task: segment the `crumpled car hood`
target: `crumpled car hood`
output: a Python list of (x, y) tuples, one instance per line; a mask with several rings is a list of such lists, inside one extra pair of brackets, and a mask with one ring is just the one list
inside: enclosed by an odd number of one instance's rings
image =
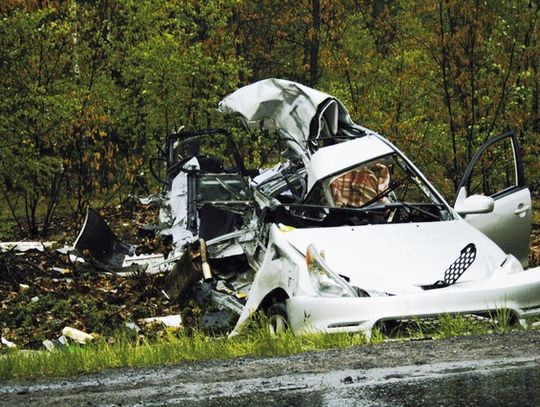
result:
[(477, 248), (477, 258), (461, 277), (459, 282), (488, 277), (504, 260), (506, 256), (492, 241), (462, 220), (454, 221), (377, 225), (298, 229), (286, 232), (286, 239), (300, 252), (305, 254), (309, 244), (314, 244), (318, 251), (324, 251), (325, 261), (333, 271), (350, 279), (350, 283), (361, 288), (396, 294), (404, 293), (423, 285), (429, 285), (443, 279), (445, 270), (458, 258), (462, 249), (469, 243), (474, 243)]
[(271, 78), (259, 81), (255, 83), (241, 88), (224, 98), (219, 104), (219, 111), (225, 114), (239, 116), (248, 127), (256, 129), (277, 130), (292, 149), (301, 154), (306, 152), (308, 139), (317, 139), (321, 133), (321, 116), (324, 118), (331, 134), (335, 135), (340, 124), (352, 127), (353, 123), (346, 109), (340, 101), (327, 94), (291, 81)]

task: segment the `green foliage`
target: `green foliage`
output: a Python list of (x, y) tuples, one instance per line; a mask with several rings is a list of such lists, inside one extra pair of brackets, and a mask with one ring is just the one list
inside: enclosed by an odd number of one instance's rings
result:
[(516, 322), (514, 315), (509, 309), (498, 309), (484, 316), (476, 315), (453, 315), (447, 314), (436, 317), (428, 318), (424, 319), (416, 318), (398, 323), (391, 326), (385, 325), (381, 327), (374, 329), (374, 338), (384, 339), (386, 335), (393, 338), (408, 339), (424, 339), (428, 338), (439, 339), (458, 336), (475, 335), (479, 335), (497, 332), (502, 333), (522, 328)]
[(367, 2), (369, 7), (352, 9), (348, 16), (351, 22), (349, 30), (331, 63), (332, 70), (323, 77), (322, 83), (346, 101), (357, 121), (380, 130), (401, 147), (422, 166), (449, 196), (453, 193), (470, 158), (482, 142), (508, 128), (516, 130), (524, 147), (530, 179), (537, 166), (533, 157), (538, 153), (535, 142), (538, 132), (538, 49), (537, 24), (538, 6), (526, 1), (467, 2), (426, 0), (418, 2)]
[(17, 199), (10, 203), (15, 207), (20, 201), (24, 202), (25, 211), (24, 216), (30, 234), (37, 234), (37, 209), (41, 199), (47, 199), (46, 206), (51, 209), (45, 215), (47, 221), (54, 206), (54, 198), (57, 194), (58, 184), (63, 175), (62, 158), (58, 156), (58, 147), (63, 143), (65, 123), (74, 112), (74, 106), (69, 97), (70, 90), (62, 80), (62, 72), (68, 70), (70, 65), (68, 50), (70, 43), (69, 28), (66, 23), (51, 20), (53, 13), (47, 10), (39, 10), (32, 13), (18, 11), (0, 20), (0, 70), (0, 147), (2, 151), (0, 155), (0, 189), (6, 200), (11, 197), (10, 192), (14, 192)]
[(129, 185), (145, 166), (147, 157), (156, 155), (162, 139), (174, 128), (186, 125), (195, 128), (206, 127), (215, 121), (215, 108), (219, 99), (237, 87), (240, 75), (247, 73), (241, 58), (236, 55), (227, 28), (233, 2), (216, 1), (205, 4), (197, 2), (175, 2), (160, 0), (141, 2), (127, 0), (113, 3), (100, 1), (94, 3), (71, 1), (48, 7), (5, 6), (0, 22), (0, 149), (0, 190), (22, 232), (35, 235), (48, 228), (61, 192), (63, 197), (68, 197), (76, 214), (82, 214), (86, 205), (99, 194), (117, 195), (122, 186)]
[[(217, 0), (207, 1), (145, 0), (93, 1), (70, 0), (65, 2), (5, 2), (0, 8), (0, 191), (22, 233), (37, 234), (48, 228), (60, 197), (69, 201), (75, 214), (82, 214), (86, 205), (98, 196), (106, 202), (123, 192), (146, 167), (147, 158), (157, 154), (163, 139), (174, 128), (194, 129), (224, 125), (216, 110), (218, 100), (239, 86), (266, 77), (281, 77), (313, 85), (342, 99), (355, 120), (386, 135), (418, 163), (448, 196), (452, 195), (469, 159), (483, 141), (510, 127), (517, 131), (524, 153), (527, 177), (536, 186), (540, 174), (538, 132), (540, 128), (539, 44), (537, 23), (539, 9), (538, 2), (498, 0), (490, 2), (423, 0), (417, 2), (381, 0), (323, 2), (307, 0), (282, 2)], [(265, 165), (272, 160), (272, 141), (236, 131), (235, 139), (241, 139), (250, 163)]]

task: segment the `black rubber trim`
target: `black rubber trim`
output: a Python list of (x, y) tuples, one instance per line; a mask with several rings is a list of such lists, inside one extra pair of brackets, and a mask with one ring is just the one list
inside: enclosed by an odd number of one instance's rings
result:
[(490, 196), (495, 200), (497, 200), (502, 198), (513, 194), (522, 190), (528, 189), (527, 188), (527, 186), (513, 186), (501, 191), (497, 192)]
[[(523, 163), (520, 146), (514, 131), (509, 131), (493, 138), (485, 142), (479, 149), (473, 157), (466, 169), (463, 177), (456, 192), (456, 197), (462, 187), (466, 185), (469, 187), (470, 179), (473, 169), (481, 155), (490, 147), (494, 144), (506, 138), (511, 138), (517, 173), (517, 184), (514, 188), (521, 188), (525, 187), (525, 181)], [(510, 189), (502, 191), (504, 196)], [(497, 196), (498, 192), (491, 196)]]

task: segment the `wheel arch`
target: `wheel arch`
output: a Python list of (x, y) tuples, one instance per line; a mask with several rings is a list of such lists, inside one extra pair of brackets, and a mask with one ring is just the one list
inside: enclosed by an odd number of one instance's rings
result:
[(273, 303), (280, 302), (285, 303), (286, 300), (289, 299), (289, 296), (285, 290), (281, 287), (277, 287), (268, 293), (259, 304), (258, 309), (260, 311), (266, 311)]

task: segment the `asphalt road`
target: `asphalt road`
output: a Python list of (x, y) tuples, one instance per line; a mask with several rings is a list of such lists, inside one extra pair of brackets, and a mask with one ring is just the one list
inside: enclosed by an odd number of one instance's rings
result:
[(52, 406), (156, 406), (163, 405), (196, 406), (281, 405), (286, 406), (347, 405), (364, 406), (540, 406), (540, 331), (530, 331), (506, 334), (419, 341), (393, 342), (353, 348), (342, 351), (324, 351), (290, 357), (268, 358), (249, 358), (140, 369), (120, 369), (71, 379), (0, 383), (0, 406)]

